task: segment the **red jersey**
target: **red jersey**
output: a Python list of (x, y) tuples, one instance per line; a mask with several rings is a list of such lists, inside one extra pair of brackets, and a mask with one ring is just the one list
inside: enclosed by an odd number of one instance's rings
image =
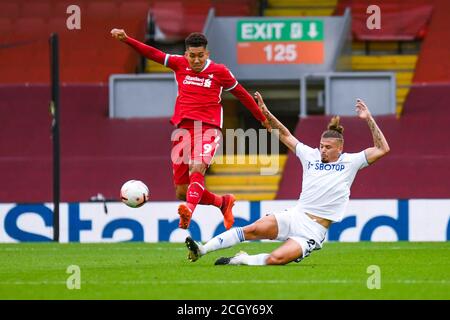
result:
[(184, 56), (166, 54), (164, 64), (174, 71), (178, 87), (178, 95), (176, 101), (174, 114), (171, 121), (174, 125), (178, 125), (182, 119), (186, 119), (199, 120), (216, 126), (221, 128), (223, 124), (223, 111), (221, 103), (221, 95), (223, 90), (228, 91), (233, 89), (239, 84), (232, 74), (223, 64), (217, 64), (208, 58), (202, 72), (196, 73), (191, 69), (187, 60)]
[(189, 63), (184, 56), (167, 54), (151, 46), (146, 45), (132, 38), (129, 37), (124, 41), (131, 46), (144, 56), (154, 61), (164, 65), (170, 68), (174, 71), (178, 87), (178, 95), (176, 101), (174, 114), (170, 122), (178, 126), (183, 119), (188, 119), (201, 121), (217, 127), (221, 128), (223, 124), (223, 112), (221, 103), (221, 95), (223, 90), (229, 91), (239, 99), (252, 113), (261, 122), (266, 121), (265, 117), (254, 100), (250, 95), (238, 82), (230, 71), (224, 65), (215, 63), (208, 58), (202, 71), (197, 73), (190, 69)]

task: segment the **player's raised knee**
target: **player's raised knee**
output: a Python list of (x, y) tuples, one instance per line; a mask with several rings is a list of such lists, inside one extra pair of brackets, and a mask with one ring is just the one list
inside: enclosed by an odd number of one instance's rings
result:
[(257, 233), (257, 226), (254, 224), (256, 223), (253, 223), (249, 225), (244, 227), (243, 229), (246, 241), (247, 240), (249, 240), (256, 239)]
[(187, 187), (181, 186), (177, 186), (175, 191), (176, 193), (176, 198), (182, 201), (186, 201), (186, 197)]

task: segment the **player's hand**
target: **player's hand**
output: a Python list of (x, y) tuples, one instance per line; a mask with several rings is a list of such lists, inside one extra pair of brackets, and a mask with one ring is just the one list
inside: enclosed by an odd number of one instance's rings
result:
[(356, 100), (355, 110), (357, 113), (359, 118), (367, 120), (365, 119), (367, 119), (371, 117), (371, 114), (368, 108), (364, 102), (363, 100), (359, 99)]
[(111, 30), (111, 34), (113, 38), (118, 40), (122, 41), (126, 40), (127, 36), (127, 35), (123, 29), (115, 29), (115, 28)]
[(257, 100), (258, 105), (260, 108), (263, 114), (267, 116), (269, 112), (267, 106), (266, 106), (260, 93), (259, 92), (255, 92), (254, 96)]
[(257, 100), (258, 104), (262, 112), (266, 117), (266, 119), (265, 121), (261, 123), (270, 133), (272, 129), (272, 128), (267, 118), (268, 117), (270, 113), (266, 105), (265, 104), (261, 95), (259, 92), (254, 92), (256, 93), (254, 95)]

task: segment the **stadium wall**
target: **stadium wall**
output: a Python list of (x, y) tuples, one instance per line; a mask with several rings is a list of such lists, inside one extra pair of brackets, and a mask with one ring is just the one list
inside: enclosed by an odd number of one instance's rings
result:
[[(222, 216), (216, 208), (208, 206), (201, 206), (196, 210), (189, 231), (178, 228), (177, 201), (171, 202), (150, 202), (138, 209), (132, 209), (120, 203), (108, 203), (106, 212), (103, 203), (63, 203), (60, 208), (60, 241), (64, 243), (71, 242), (117, 242), (128, 241), (151, 242), (182, 242), (189, 233), (197, 240), (205, 241), (225, 230), (222, 223)], [(340, 223), (333, 224), (328, 233), (328, 241), (354, 242), (361, 241), (450, 241), (450, 199), (362, 200), (350, 200), (345, 217)], [(29, 242), (44, 242), (51, 241), (52, 233), (52, 204), (40, 203), (42, 204), (0, 204), (0, 243)], [(295, 199), (286, 201), (237, 202), (234, 209), (236, 219), (235, 226), (244, 226), (271, 212), (283, 210), (296, 204)]]
[[(450, 117), (450, 85), (432, 85), (412, 87), (406, 101), (402, 117), (398, 120), (393, 116), (379, 116), (375, 117), (389, 144), (391, 150), (388, 155), (369, 167), (360, 171), (351, 187), (351, 198), (356, 199), (385, 199), (392, 198), (403, 199), (420, 198), (437, 199), (448, 198), (450, 190), (449, 186), (450, 172), (449, 168), (450, 152), (449, 135), (446, 131)], [(341, 123), (345, 129), (344, 133), (345, 141), (344, 152), (358, 152), (373, 145), (373, 140), (366, 122), (356, 117), (341, 117)], [(276, 200), (297, 198), (302, 188), (302, 166), (297, 157), (292, 153), (288, 153), (288, 157), (278, 191)], [(309, 116), (298, 121), (294, 134), (301, 142), (313, 147), (317, 147), (322, 133), (327, 126), (331, 117), (319, 116)], [(354, 95), (354, 100), (358, 97), (356, 93), (348, 93)]]
[[(61, 89), (61, 199), (65, 202), (83, 202), (100, 193), (110, 200), (119, 200), (119, 188), (126, 180), (137, 179), (145, 181), (152, 191), (152, 199), (162, 201), (176, 201), (172, 178), (172, 168), (170, 159), (172, 126), (167, 118), (141, 119), (108, 119), (108, 86), (103, 84), (62, 84)], [(0, 114), (5, 115), (0, 117), (0, 176), (5, 185), (0, 188), (0, 198), (3, 203), (8, 202), (32, 203), (52, 201), (52, 162), (51, 117), (49, 113), (50, 89), (49, 85), (0, 85)], [(147, 108), (158, 108), (149, 100)]]

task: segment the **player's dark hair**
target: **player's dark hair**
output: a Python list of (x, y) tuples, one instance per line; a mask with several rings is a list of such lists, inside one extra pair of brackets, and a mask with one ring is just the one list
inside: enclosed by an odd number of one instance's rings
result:
[(344, 128), (343, 126), (339, 124), (340, 118), (339, 116), (334, 116), (336, 117), (333, 117), (328, 125), (327, 130), (322, 133), (322, 138), (334, 138), (339, 139), (343, 141), (343, 134)]
[(208, 41), (205, 35), (201, 33), (197, 32), (193, 32), (195, 33), (191, 33), (185, 40), (185, 45), (187, 50), (190, 47), (202, 47), (206, 48), (208, 43)]

